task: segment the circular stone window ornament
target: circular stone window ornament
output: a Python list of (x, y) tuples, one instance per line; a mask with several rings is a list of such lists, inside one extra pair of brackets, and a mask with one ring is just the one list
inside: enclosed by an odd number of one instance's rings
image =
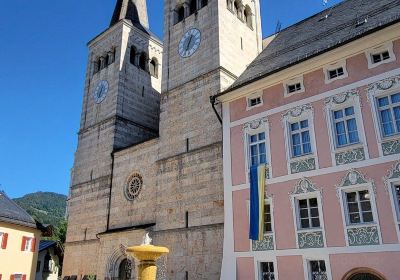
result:
[(143, 185), (143, 181), (142, 176), (138, 173), (134, 173), (128, 178), (125, 189), (125, 195), (128, 200), (132, 201), (136, 199), (139, 195), (142, 189)]

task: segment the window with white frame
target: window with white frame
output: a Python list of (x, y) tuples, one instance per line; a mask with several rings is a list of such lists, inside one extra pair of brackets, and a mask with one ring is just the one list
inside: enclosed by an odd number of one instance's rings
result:
[(382, 64), (391, 62), (396, 60), (395, 53), (394, 55), (393, 48), (393, 42), (389, 42), (382, 45), (366, 51), (366, 55), (368, 62), (368, 68), (370, 69), (378, 66)]
[(248, 97), (247, 98), (247, 110), (249, 110), (249, 109), (263, 105), (262, 93), (256, 93), (254, 94), (253, 94)]
[(309, 270), (309, 279), (312, 280), (321, 280), (328, 279), (327, 271), (325, 261), (323, 260), (312, 260), (308, 262)]
[(274, 263), (272, 262), (261, 262), (260, 265), (260, 279), (263, 280), (275, 280), (275, 274)]
[(303, 79), (303, 76), (299, 76), (283, 82), (284, 92), (284, 96), (286, 97), (290, 96), (294, 94), (300, 93), (305, 91)]
[(374, 64), (379, 63), (386, 60), (390, 59), (390, 56), (389, 51), (385, 50), (385, 51), (373, 54), (371, 54), (372, 63)]
[(1, 248), (3, 243), (3, 239), (4, 233), (2, 232), (0, 232), (0, 248)]
[(319, 214), (318, 201), (316, 197), (315, 198), (297, 199), (298, 225), (299, 229), (303, 229), (320, 228), (320, 221)]
[(365, 189), (360, 190), (345, 192), (345, 198), (347, 217), (347, 221), (349, 225), (368, 223), (373, 223), (374, 219), (373, 214), (371, 202), (371, 196), (369, 190)]
[(377, 98), (377, 104), (379, 115), (380, 124), (383, 137), (389, 137), (395, 135), (400, 134), (400, 93), (393, 94)]
[(13, 279), (16, 280), (23, 280), (23, 275), (21, 274), (14, 274), (13, 277), (14, 275)]
[(291, 151), (292, 157), (297, 157), (305, 155), (310, 154), (312, 153), (311, 142), (309, 127), (309, 122), (307, 118), (306, 120), (298, 121), (291, 123), (290, 124), (290, 131), (291, 147)]
[(400, 183), (399, 183), (395, 185), (394, 185), (393, 189), (394, 201), (395, 206), (397, 215), (397, 221), (400, 222)]
[(249, 146), (249, 159), (250, 167), (252, 166), (256, 166), (267, 163), (267, 159), (266, 140), (266, 134), (265, 132), (262, 132), (251, 135), (248, 136)]
[(336, 143), (336, 147), (341, 147), (345, 146), (359, 143), (359, 138), (356, 118), (355, 113), (354, 106), (350, 106), (345, 108), (333, 111), (332, 114), (334, 126), (335, 138)]
[(346, 61), (342, 61), (329, 65), (325, 66), (324, 69), (325, 79), (325, 83), (330, 83), (336, 80), (343, 79), (348, 77), (348, 73), (346, 67)]
[(264, 232), (265, 234), (272, 233), (272, 222), (271, 209), (271, 205), (268, 203), (267, 202), (264, 206)]
[(24, 251), (32, 251), (33, 239), (34, 238), (26, 237), (25, 238), (25, 242)]
[(330, 80), (335, 79), (339, 77), (344, 75), (344, 71), (343, 67), (340, 67), (335, 69), (329, 70), (328, 71), (328, 76)]

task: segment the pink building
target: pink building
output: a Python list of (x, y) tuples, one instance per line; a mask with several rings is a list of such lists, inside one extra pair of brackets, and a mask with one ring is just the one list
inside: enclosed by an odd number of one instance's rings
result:
[[(225, 215), (224, 257), (221, 279), (276, 279), (284, 280), (313, 279), (353, 280), (364, 279), (400, 279), (400, 47), (400, 1), (386, 0), (349, 0), (298, 23), (265, 40), (263, 51), (229, 89), (217, 95), (217, 101), (223, 104)], [(254, 242), (249, 239), (250, 207), (250, 167), (266, 165), (266, 177), (263, 238)]]

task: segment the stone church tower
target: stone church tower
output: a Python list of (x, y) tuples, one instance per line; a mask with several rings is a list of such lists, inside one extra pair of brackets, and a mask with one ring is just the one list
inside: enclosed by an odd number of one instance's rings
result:
[(155, 243), (171, 248), (171, 252), (161, 269), (160, 279), (219, 279), (223, 245), (223, 218), (222, 137), (221, 125), (210, 103), (210, 97), (231, 85), (261, 50), (261, 31), (258, 1), (202, 0), (164, 0), (164, 45), (148, 30), (146, 0), (118, 0), (109, 28), (89, 42), (89, 54), (78, 146), (72, 176), (69, 204), (69, 222), (63, 274), (78, 280), (89, 275), (96, 275), (97, 279), (134, 278), (134, 264), (124, 253), (124, 246), (139, 244), (145, 232), (149, 232)]

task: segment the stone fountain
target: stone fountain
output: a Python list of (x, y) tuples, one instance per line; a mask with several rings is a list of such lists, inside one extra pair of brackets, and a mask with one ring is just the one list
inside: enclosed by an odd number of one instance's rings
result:
[(160, 247), (151, 245), (152, 240), (149, 235), (149, 232), (144, 236), (142, 245), (138, 246), (135, 246), (127, 248), (126, 252), (139, 261), (138, 270), (138, 280), (156, 280), (157, 271), (156, 260), (162, 256), (169, 253), (169, 249), (165, 247)]

